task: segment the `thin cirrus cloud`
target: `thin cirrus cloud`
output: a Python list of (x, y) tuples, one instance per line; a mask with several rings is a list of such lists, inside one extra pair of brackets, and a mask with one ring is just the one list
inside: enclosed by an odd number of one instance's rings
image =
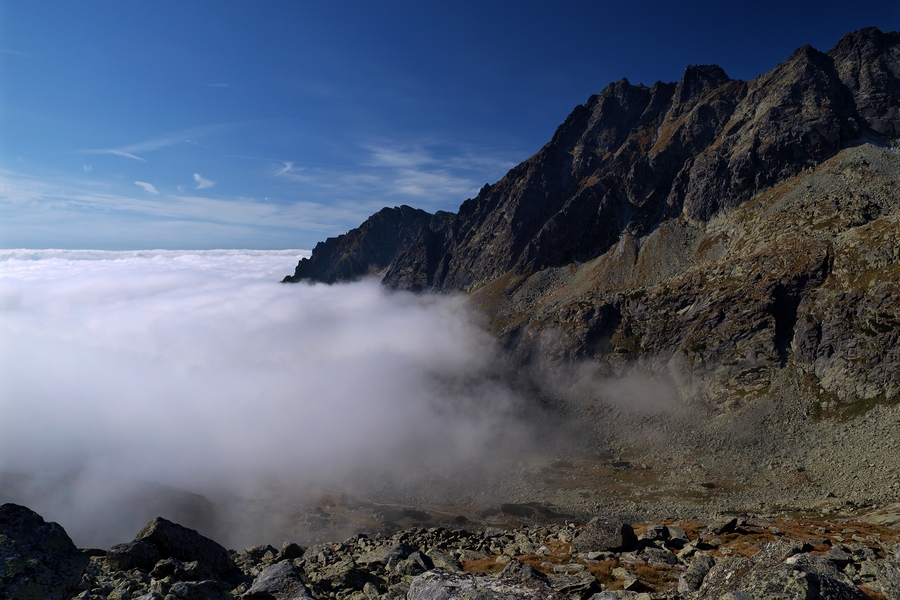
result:
[(285, 247), (301, 242), (313, 245), (325, 234), (348, 229), (383, 207), (380, 199), (348, 200), (329, 204), (309, 201), (275, 202), (248, 196), (221, 197), (186, 194), (153, 193), (139, 184), (147, 193), (130, 192), (127, 188), (98, 181), (67, 179), (51, 182), (35, 177), (0, 169), (0, 240), (8, 247), (51, 247), (63, 243), (76, 247), (133, 247), (222, 247), (249, 247), (263, 237), (269, 243)]
[(142, 188), (147, 192), (154, 195), (158, 195), (159, 193), (155, 186), (149, 183), (140, 181), (135, 181), (134, 183)]
[(225, 132), (232, 128), (235, 124), (226, 124), (202, 127), (176, 132), (146, 141), (115, 148), (81, 150), (87, 154), (106, 154), (119, 156), (143, 162), (148, 161), (139, 155), (181, 143), (194, 143), (192, 138), (198, 138), (217, 133)]
[(515, 163), (491, 156), (459, 155), (450, 160), (439, 159), (428, 149), (420, 147), (396, 147), (384, 144), (364, 147), (365, 155), (359, 163), (349, 166), (304, 164), (302, 168), (297, 166), (298, 162), (282, 160), (278, 166), (273, 166), (272, 173), (275, 177), (324, 190), (339, 190), (342, 195), (354, 197), (366, 196), (387, 198), (394, 197), (409, 197), (420, 203), (440, 203), (448, 201), (460, 201), (475, 194), (484, 182), (476, 179), (487, 164), (498, 178)]
[(276, 177), (283, 175), (292, 171), (294, 166), (294, 162), (288, 161), (283, 161), (283, 168), (279, 169), (275, 174)]
[(198, 173), (194, 173), (193, 177), (196, 183), (198, 184), (195, 189), (200, 190), (210, 188), (214, 186), (215, 182), (204, 178)]
[(27, 58), (33, 58), (37, 55), (31, 53), (10, 49), (4, 48), (0, 48), (0, 53), (5, 54)]

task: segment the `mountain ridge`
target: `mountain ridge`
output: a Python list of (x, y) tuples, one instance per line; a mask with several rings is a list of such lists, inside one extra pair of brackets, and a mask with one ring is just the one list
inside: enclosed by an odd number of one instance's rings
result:
[[(765, 392), (782, 369), (795, 369), (810, 385), (803, 393), (820, 408), (882, 397), (887, 403), (900, 396), (900, 358), (895, 356), (898, 316), (885, 299), (897, 292), (897, 252), (880, 248), (898, 232), (897, 137), (900, 133), (900, 33), (867, 28), (846, 35), (827, 53), (804, 45), (777, 67), (750, 81), (732, 80), (719, 66), (688, 66), (680, 82), (645, 86), (617, 80), (573, 110), (542, 149), (460, 206), (458, 213), (440, 213), (411, 227), (386, 269), (382, 282), (393, 289), (467, 294), (489, 317), (491, 327), (520, 366), (586, 359), (601, 373), (618, 375), (635, 368), (676, 380), (683, 396), (724, 408), (738, 406)], [(847, 281), (867, 272), (867, 288)], [(881, 230), (877, 244), (864, 228)], [(843, 312), (842, 320), (832, 318), (826, 307)]]

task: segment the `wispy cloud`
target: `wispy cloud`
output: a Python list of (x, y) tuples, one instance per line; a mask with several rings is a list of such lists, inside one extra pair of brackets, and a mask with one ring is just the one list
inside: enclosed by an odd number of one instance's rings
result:
[(149, 193), (155, 195), (159, 195), (159, 193), (155, 186), (149, 183), (140, 181), (135, 181), (134, 184), (139, 186)]
[(12, 55), (27, 58), (34, 58), (37, 56), (32, 53), (14, 50), (10, 49), (0, 48), (0, 53)]
[(95, 216), (100, 214), (127, 213), (140, 217), (195, 222), (206, 222), (254, 227), (274, 227), (292, 229), (296, 231), (309, 230), (329, 232), (349, 226), (356, 226), (364, 218), (382, 207), (376, 200), (365, 203), (344, 202), (331, 205), (307, 201), (284, 203), (273, 202), (268, 199), (241, 196), (230, 198), (221, 198), (162, 193), (139, 197), (103, 184), (72, 180), (48, 182), (38, 178), (0, 169), (0, 223), (13, 224), (13, 217), (40, 220), (45, 217), (80, 214)]
[(147, 162), (146, 159), (140, 157), (128, 152), (122, 150), (110, 149), (112, 150), (100, 151), (86, 151), (90, 153), (103, 154), (110, 154), (124, 157), (136, 160), (143, 162)]
[(148, 152), (182, 143), (197, 143), (192, 139), (228, 130), (235, 125), (215, 125), (210, 126), (195, 128), (170, 134), (149, 140), (116, 148), (82, 150), (81, 152), (89, 154), (109, 154), (146, 162), (139, 154)]
[(230, 87), (230, 84), (226, 83), (209, 83), (211, 84), (206, 84), (207, 87), (214, 87), (225, 88)]
[(372, 166), (392, 167), (401, 168), (415, 168), (430, 164), (434, 164), (438, 161), (423, 149), (419, 148), (411, 149), (393, 148), (373, 146), (367, 148), (370, 153), (367, 163)]
[(84, 166), (83, 164), (83, 169), (84, 173), (90, 173), (92, 170), (92, 165), (86, 164)]
[(198, 173), (194, 173), (193, 178), (198, 184), (196, 188), (198, 190), (210, 188), (214, 186), (215, 182), (204, 178)]
[[(335, 190), (346, 196), (383, 198), (382, 202), (391, 202), (390, 198), (405, 197), (413, 199), (418, 203), (438, 204), (463, 200), (474, 195), (485, 182), (484, 176), (485, 166), (496, 175), (495, 180), (515, 164), (492, 156), (457, 153), (449, 157), (439, 157), (439, 152), (423, 146), (401, 146), (386, 144), (374, 144), (363, 147), (364, 155), (356, 165), (340, 166), (322, 166), (283, 160), (271, 170), (275, 177), (325, 190)], [(297, 168), (296, 164), (303, 164), (304, 168)]]

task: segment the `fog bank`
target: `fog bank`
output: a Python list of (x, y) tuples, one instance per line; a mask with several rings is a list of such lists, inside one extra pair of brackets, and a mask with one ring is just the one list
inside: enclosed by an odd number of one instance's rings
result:
[[(334, 286), (278, 283), (304, 253), (300, 251), (109, 252), (0, 250), (0, 427), (0, 502), (27, 498), (44, 517), (61, 523), (80, 546), (106, 546), (132, 538), (145, 515), (130, 505), (147, 499), (149, 490), (169, 486), (209, 496), (258, 497), (266, 490), (352, 484), (365, 474), (401, 483), (456, 469), (462, 464), (483, 465), (488, 458), (523, 448), (531, 431), (523, 417), (526, 403), (505, 383), (492, 339), (480, 329), (461, 299), (386, 292), (374, 279)], [(202, 498), (185, 500), (202, 512)]]

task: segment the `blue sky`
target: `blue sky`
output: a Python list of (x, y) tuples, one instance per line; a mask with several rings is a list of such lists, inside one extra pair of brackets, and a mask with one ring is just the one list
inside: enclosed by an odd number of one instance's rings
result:
[(804, 43), (826, 51), (845, 33), (871, 24), (885, 31), (900, 29), (900, 3), (892, 1), (712, 3), (630, 2), (282, 2), (0, 1), (0, 247), (130, 249), (305, 248), (355, 226), (381, 207), (408, 204), (429, 210), (454, 210), (485, 183), (497, 181), (508, 169), (540, 149), (571, 110), (612, 81), (625, 77), (634, 83), (678, 80), (687, 64), (719, 63), (731, 77), (749, 79), (769, 70)]

